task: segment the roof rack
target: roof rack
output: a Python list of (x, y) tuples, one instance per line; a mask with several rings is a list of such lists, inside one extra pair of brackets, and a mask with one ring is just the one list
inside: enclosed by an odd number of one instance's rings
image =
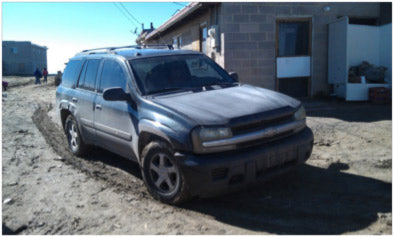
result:
[(169, 44), (150, 44), (146, 45), (141, 45), (142, 48), (159, 48), (157, 49), (164, 48), (169, 48), (167, 49), (172, 50), (174, 49), (173, 45)]
[(81, 53), (85, 53), (101, 50), (105, 50), (112, 51), (116, 49), (127, 48), (141, 48), (140, 46), (136, 45), (127, 45), (129, 46), (125, 46), (111, 47), (107, 47), (99, 48), (89, 49), (81, 51)]
[(130, 45), (126, 46), (110, 47), (104, 47), (100, 48), (88, 49), (81, 51), (80, 54), (87, 54), (108, 53), (114, 50), (118, 49), (133, 48), (137, 49), (148, 48), (154, 48), (161, 49), (166, 48), (170, 50), (173, 50), (174, 48), (172, 45), (168, 44), (160, 44), (152, 45), (148, 44), (150, 45)]

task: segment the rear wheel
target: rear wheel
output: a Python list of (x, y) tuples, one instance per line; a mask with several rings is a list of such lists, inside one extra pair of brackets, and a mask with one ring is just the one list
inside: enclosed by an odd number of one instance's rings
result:
[(150, 142), (144, 149), (142, 153), (142, 174), (144, 182), (152, 196), (156, 199), (169, 204), (175, 204), (183, 202), (189, 198), (189, 193), (183, 176), (182, 171), (175, 161), (173, 153), (166, 143), (162, 142)]
[(79, 156), (84, 154), (86, 151), (87, 147), (83, 141), (78, 128), (77, 123), (75, 119), (72, 115), (69, 115), (66, 120), (65, 125), (65, 130), (70, 150), (72, 151), (72, 153)]

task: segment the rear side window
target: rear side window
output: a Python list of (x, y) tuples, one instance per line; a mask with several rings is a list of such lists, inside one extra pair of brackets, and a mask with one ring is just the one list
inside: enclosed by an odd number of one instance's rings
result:
[(85, 62), (81, 73), (80, 74), (77, 87), (80, 88), (84, 88), (84, 82), (86, 73), (87, 65), (88, 64), (86, 61), (86, 64)]
[(76, 84), (82, 64), (82, 60), (70, 60), (67, 65), (64, 71), (64, 73), (62, 77), (62, 85), (66, 87), (71, 87)]
[(126, 75), (123, 69), (119, 63), (115, 61), (109, 60), (108, 60), (104, 62), (102, 71), (101, 80), (100, 86), (98, 91), (102, 93), (104, 89), (114, 87), (120, 87), (124, 90), (126, 90)]
[(88, 60), (81, 74), (80, 79), (78, 85), (79, 88), (81, 88), (89, 90), (94, 91), (96, 82), (96, 78), (98, 69), (100, 62), (100, 60), (98, 59), (94, 59), (92, 60)]

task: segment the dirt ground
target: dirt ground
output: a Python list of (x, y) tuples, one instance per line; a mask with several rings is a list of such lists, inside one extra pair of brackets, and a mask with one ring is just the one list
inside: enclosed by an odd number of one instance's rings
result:
[[(60, 121), (54, 107), (55, 91), (52, 77), (49, 85), (37, 85), (27, 84), (11, 88), (2, 96), (2, 214), (3, 234), (392, 234), (392, 132), (391, 106), (365, 103), (349, 103), (334, 101), (305, 101), (308, 117), (307, 123), (313, 130), (315, 137), (314, 151), (307, 164), (285, 175), (261, 185), (251, 190), (204, 200), (194, 200), (177, 207), (162, 204), (152, 199), (143, 184), (138, 166), (133, 163), (101, 149), (93, 149), (88, 156), (80, 158), (72, 156), (67, 149), (66, 141), (60, 127)], [(18, 86), (21, 78), (2, 78)]]

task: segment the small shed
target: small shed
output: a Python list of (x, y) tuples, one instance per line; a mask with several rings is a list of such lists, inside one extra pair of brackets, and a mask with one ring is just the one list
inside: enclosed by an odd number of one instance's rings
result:
[[(334, 94), (349, 101), (363, 101), (368, 100), (368, 94), (369, 88), (376, 87), (382, 87), (391, 88), (392, 82), (392, 61), (391, 57), (392, 47), (392, 34), (391, 23), (379, 26), (354, 24), (349, 24), (349, 17), (343, 17), (329, 25), (328, 60), (328, 82), (334, 86)], [(349, 68), (359, 66), (363, 61), (378, 66), (383, 66), (387, 68), (385, 75), (384, 82), (378, 83), (369, 83), (363, 79), (359, 83), (349, 82)]]

